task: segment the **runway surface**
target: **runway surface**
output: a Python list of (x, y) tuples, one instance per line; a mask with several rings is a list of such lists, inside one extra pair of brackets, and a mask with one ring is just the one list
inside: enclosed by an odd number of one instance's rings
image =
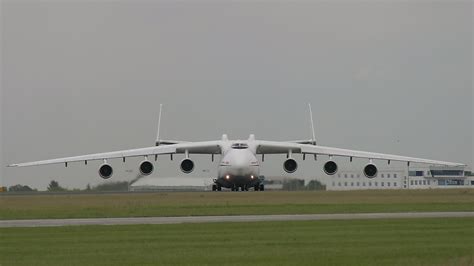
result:
[(466, 217), (474, 217), (474, 212), (418, 212), (406, 213), (357, 213), (335, 214), (312, 214), (290, 215), (253, 215), (231, 216), (197, 216), (175, 217), (138, 217), (116, 218), (95, 218), (73, 219), (45, 219), (23, 220), (0, 220), (0, 228), (17, 227), (50, 227), (69, 226), (92, 225), (123, 225), (146, 224), (171, 224), (194, 223), (240, 222), (278, 221), (306, 221), (329, 220), (346, 220), (369, 219), (395, 219), (418, 218), (443, 218)]

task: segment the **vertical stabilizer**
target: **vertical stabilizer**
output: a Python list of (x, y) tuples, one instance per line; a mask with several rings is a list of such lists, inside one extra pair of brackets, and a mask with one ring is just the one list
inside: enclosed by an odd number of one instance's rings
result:
[(314, 126), (312, 110), (311, 105), (309, 102), (308, 104), (310, 117), (311, 129), (312, 138), (311, 141), (313, 145), (316, 145), (315, 133)]
[(160, 128), (161, 124), (162, 110), (162, 104), (160, 104), (159, 115), (157, 131), (156, 143), (155, 141), (156, 146), (159, 146), (160, 144)]

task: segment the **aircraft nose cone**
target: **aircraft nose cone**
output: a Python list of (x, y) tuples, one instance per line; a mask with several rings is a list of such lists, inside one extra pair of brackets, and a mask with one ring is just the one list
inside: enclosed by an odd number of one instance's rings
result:
[(234, 158), (233, 165), (236, 168), (245, 168), (249, 166), (250, 164), (250, 163), (247, 158), (239, 157), (241, 158), (238, 157)]
[(231, 170), (233, 175), (240, 175), (238, 176), (248, 175), (251, 171), (251, 162), (252, 158), (250, 156), (243, 154), (237, 154), (230, 159), (231, 164), (230, 168)]

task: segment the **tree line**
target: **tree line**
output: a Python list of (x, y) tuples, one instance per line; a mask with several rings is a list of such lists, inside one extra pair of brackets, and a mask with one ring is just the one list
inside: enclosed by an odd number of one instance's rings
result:
[[(85, 189), (69, 189), (60, 185), (58, 181), (52, 180), (49, 184), (47, 188), (47, 192), (65, 192), (98, 191), (128, 191), (130, 183), (126, 181), (108, 182), (109, 183), (100, 184), (96, 186), (91, 186), (88, 184)], [(37, 192), (38, 190), (29, 186), (25, 185), (18, 184), (8, 187), (7, 192)]]

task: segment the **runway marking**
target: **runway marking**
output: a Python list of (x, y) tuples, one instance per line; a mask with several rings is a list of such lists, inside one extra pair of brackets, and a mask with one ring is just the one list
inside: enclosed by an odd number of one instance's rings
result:
[(243, 222), (281, 221), (307, 221), (330, 220), (350, 220), (373, 219), (396, 219), (419, 218), (444, 218), (467, 217), (474, 217), (474, 212), (404, 212), (402, 213), (355, 213), (333, 214), (308, 214), (286, 215), (258, 215), (226, 216), (196, 216), (174, 217), (137, 217), (115, 218), (91, 218), (69, 219), (43, 219), (21, 220), (0, 220), (0, 228), (23, 227), (49, 227), (70, 226), (93, 225), (125, 225), (148, 224), (172, 224), (195, 223)]

